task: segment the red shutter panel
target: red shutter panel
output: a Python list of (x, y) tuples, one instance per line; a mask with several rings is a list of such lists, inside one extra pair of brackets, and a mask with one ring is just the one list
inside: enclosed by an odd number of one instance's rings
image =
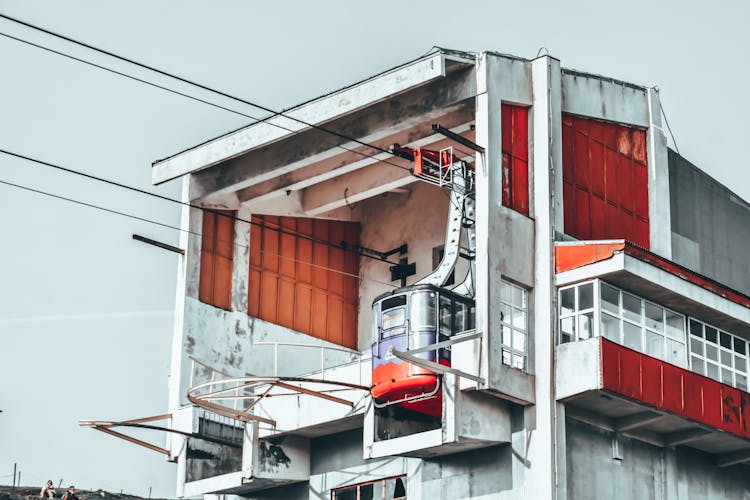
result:
[(232, 279), (235, 231), (234, 226), (236, 211), (203, 211), (203, 220), (200, 271), (199, 284), (199, 300), (223, 309), (231, 310), (232, 292)]

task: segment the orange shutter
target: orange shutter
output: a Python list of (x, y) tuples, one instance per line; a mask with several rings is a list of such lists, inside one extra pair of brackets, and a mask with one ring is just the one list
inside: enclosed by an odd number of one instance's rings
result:
[(200, 273), (199, 301), (224, 309), (231, 310), (232, 290), (232, 276), (235, 232), (233, 223), (237, 213), (233, 211), (203, 211), (203, 218)]
[(359, 290), (359, 259), (357, 254), (340, 248), (342, 240), (354, 246), (359, 243), (359, 227), (358, 223), (317, 219), (255, 215), (252, 220), (250, 239), (250, 260), (248, 302), (249, 315), (334, 343), (352, 348), (357, 348), (357, 317)]

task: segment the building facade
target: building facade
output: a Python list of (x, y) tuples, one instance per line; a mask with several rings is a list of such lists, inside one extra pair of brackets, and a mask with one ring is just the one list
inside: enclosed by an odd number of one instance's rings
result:
[[(261, 499), (380, 499), (411, 498), (646, 499), (750, 498), (750, 395), (747, 390), (750, 359), (750, 206), (667, 147), (657, 90), (564, 68), (550, 55), (528, 60), (490, 52), (472, 54), (441, 49), (403, 65), (153, 164), (153, 183), (183, 178), (182, 236), (170, 381), (171, 428), (166, 449), (178, 468), (177, 496), (230, 495)], [(376, 360), (391, 360), (409, 376), (430, 375), (436, 386), (401, 401), (379, 401), (371, 392)], [(431, 152), (461, 165), (471, 184), (456, 227), (455, 185), (418, 176), (420, 157)], [(415, 298), (396, 303), (394, 290), (415, 284), (457, 251), (451, 277), (423, 294), (440, 298), (421, 320)], [(422, 320), (439, 329), (440, 363), (434, 348), (379, 349), (387, 327), (416, 329)], [(465, 285), (470, 274), (470, 302), (445, 290)], [(402, 317), (387, 314), (383, 296), (401, 306)], [(393, 154), (407, 147), (415, 156)]]

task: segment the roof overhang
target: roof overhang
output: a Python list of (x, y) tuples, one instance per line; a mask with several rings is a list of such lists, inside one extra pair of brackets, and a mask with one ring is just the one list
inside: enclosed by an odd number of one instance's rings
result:
[(309, 123), (317, 126), (446, 76), (454, 66), (464, 67), (474, 62), (467, 57), (462, 57), (453, 52), (440, 50), (358, 83), (304, 104), (264, 121), (255, 123), (165, 159), (153, 162), (152, 183), (158, 184), (205, 169), (310, 128)]
[(750, 335), (750, 298), (713, 280), (623, 240), (556, 242), (556, 286), (562, 286), (598, 277), (679, 312), (700, 318), (714, 325), (735, 333)]

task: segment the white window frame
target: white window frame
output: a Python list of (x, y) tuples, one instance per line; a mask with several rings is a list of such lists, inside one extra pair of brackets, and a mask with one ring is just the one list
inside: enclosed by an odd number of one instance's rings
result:
[[(750, 344), (747, 340), (693, 317), (688, 317), (688, 343), (691, 371), (713, 379), (721, 383), (732, 386), (744, 391), (748, 391), (748, 373), (750, 369)], [(706, 338), (706, 328), (713, 328), (716, 332), (716, 344)], [(691, 323), (695, 323), (701, 326), (701, 338), (691, 333)], [(721, 343), (721, 334), (729, 336), (731, 348), (724, 347)], [(716, 360), (710, 358), (707, 353), (709, 348), (715, 348), (717, 355)], [(738, 359), (744, 361), (745, 367), (744, 372), (736, 367)], [(727, 365), (723, 360), (722, 354), (728, 355), (731, 361), (731, 366)], [(736, 344), (744, 345), (744, 355), (736, 350)], [(715, 376), (709, 373), (708, 366), (714, 366), (717, 371)], [(702, 353), (694, 351), (694, 345), (701, 345)]]
[[(501, 311), (509, 311), (509, 314), (502, 314), (500, 319), (501, 331), (502, 363), (517, 369), (526, 371), (528, 366), (529, 338), (529, 314), (528, 291), (524, 288), (508, 281), (501, 279), (501, 285), (502, 289), (500, 301), (501, 305)], [(522, 326), (512, 324), (516, 313), (521, 314), (524, 319)], [(521, 304), (513, 304), (513, 291), (520, 291)], [(514, 343), (514, 339), (523, 339), (523, 349), (517, 347), (518, 342)], [(506, 343), (506, 334), (509, 338)]]

